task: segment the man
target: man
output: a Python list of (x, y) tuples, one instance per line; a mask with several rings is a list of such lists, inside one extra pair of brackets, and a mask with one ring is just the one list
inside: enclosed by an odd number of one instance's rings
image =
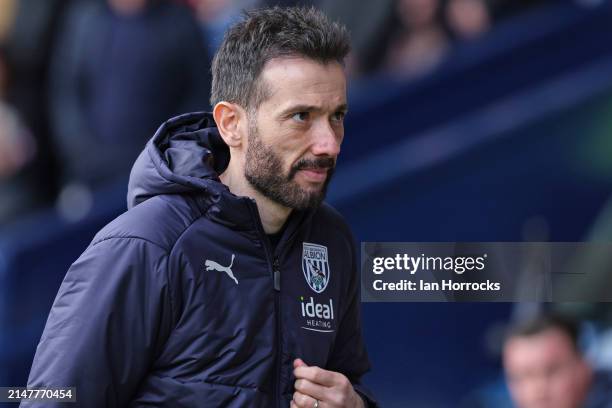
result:
[(347, 31), (313, 9), (277, 8), (254, 11), (229, 30), (213, 62), (212, 113), (189, 113), (165, 122), (139, 157), (131, 173), (128, 196), (129, 210), (99, 232), (83, 255), (70, 268), (55, 301), (35, 357), (27, 386), (76, 386), (79, 406), (264, 407), (349, 407), (376, 406), (359, 381), (370, 367), (361, 335), (356, 251), (348, 228), (337, 213), (322, 201), (343, 140), (343, 120), (346, 113), (346, 82), (341, 64), (349, 49)]
[(578, 329), (572, 322), (553, 316), (542, 316), (517, 326), (510, 333), (503, 347), (503, 362), (512, 399), (518, 408), (595, 408), (612, 407), (610, 376), (603, 373), (594, 373), (592, 369), (581, 353), (578, 346)]
[(197, 21), (186, 7), (167, 0), (106, 0), (102, 1), (76, 1), (70, 3), (55, 46), (49, 72), (49, 110), (53, 139), (62, 163), (62, 186), (67, 195), (76, 186), (94, 188), (125, 176), (144, 145), (161, 122), (177, 114), (206, 108), (210, 92), (209, 61)]

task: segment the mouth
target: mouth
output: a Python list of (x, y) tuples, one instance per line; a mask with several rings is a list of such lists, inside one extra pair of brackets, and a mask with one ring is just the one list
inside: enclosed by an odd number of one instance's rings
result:
[(329, 170), (328, 168), (304, 168), (299, 170), (299, 171), (304, 177), (307, 181), (319, 183), (323, 182), (327, 179)]

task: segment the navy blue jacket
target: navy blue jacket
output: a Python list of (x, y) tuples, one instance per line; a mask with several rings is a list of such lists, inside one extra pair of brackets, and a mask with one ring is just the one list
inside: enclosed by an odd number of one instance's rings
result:
[(138, 158), (131, 173), (128, 196), (129, 210), (102, 229), (68, 271), (56, 298), (37, 349), (27, 386), (77, 386), (77, 407), (150, 406), (181, 407), (287, 407), (294, 391), (293, 360), (299, 357), (307, 363), (345, 374), (365, 400), (370, 400), (359, 379), (370, 368), (361, 332), (356, 253), (351, 233), (337, 212), (325, 204), (310, 212), (293, 212), (277, 247), (273, 250), (262, 227), (255, 202), (251, 198), (234, 196), (217, 176), (229, 163), (229, 151), (219, 135), (210, 114), (192, 112), (164, 122)]

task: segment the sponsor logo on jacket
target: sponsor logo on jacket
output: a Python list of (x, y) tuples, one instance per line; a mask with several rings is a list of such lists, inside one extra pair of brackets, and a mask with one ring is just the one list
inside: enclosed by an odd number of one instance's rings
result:
[(302, 327), (303, 329), (323, 332), (333, 332), (334, 311), (333, 300), (330, 298), (328, 303), (317, 303), (312, 296), (306, 299), (302, 295), (300, 298), (302, 319), (303, 318)]

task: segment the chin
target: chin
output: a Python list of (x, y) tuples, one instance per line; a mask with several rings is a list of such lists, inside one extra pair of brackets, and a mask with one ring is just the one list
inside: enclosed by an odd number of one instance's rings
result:
[(318, 193), (324, 190), (325, 187), (327, 183), (327, 181), (326, 181), (319, 183), (305, 181), (303, 182), (299, 182), (297, 183), (301, 190), (305, 192), (306, 193)]

